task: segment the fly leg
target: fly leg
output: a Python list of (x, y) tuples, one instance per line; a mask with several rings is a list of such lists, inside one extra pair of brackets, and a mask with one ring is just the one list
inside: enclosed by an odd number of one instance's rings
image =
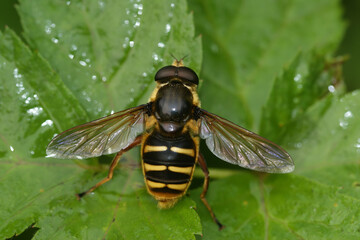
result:
[(113, 175), (113, 172), (119, 161), (122, 154), (126, 152), (136, 146), (140, 144), (141, 142), (142, 137), (140, 136), (138, 136), (134, 141), (134, 142), (127, 147), (118, 152), (114, 158), (111, 163), (107, 177), (106, 177), (86, 191), (76, 194), (77, 198), (80, 199), (86, 195), (93, 191), (100, 186), (112, 179)]
[(214, 222), (218, 225), (219, 229), (220, 230), (224, 228), (225, 226), (220, 223), (217, 219), (215, 215), (205, 197), (208, 189), (209, 183), (209, 173), (206, 162), (202, 154), (200, 152), (199, 155), (198, 162), (205, 176), (204, 181), (203, 190), (200, 196), (201, 199), (204, 204), (208, 210)]

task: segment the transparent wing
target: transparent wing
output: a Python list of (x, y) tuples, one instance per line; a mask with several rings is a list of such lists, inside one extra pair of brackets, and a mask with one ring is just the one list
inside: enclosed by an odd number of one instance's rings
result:
[(288, 153), (280, 147), (274, 143), (245, 129), (238, 126), (231, 122), (216, 115), (210, 113), (200, 108), (201, 129), (200, 132), (200, 137), (206, 140), (206, 143), (211, 152), (219, 158), (230, 163), (238, 165), (242, 167), (263, 172), (278, 173), (286, 173), (294, 170), (294, 166), (293, 161)]
[(136, 107), (119, 112), (113, 114), (75, 127), (65, 131), (54, 137), (47, 147), (46, 152), (49, 157), (62, 158), (88, 158), (118, 152), (125, 148), (133, 142), (137, 136), (142, 134), (145, 129), (145, 117), (147, 104)]

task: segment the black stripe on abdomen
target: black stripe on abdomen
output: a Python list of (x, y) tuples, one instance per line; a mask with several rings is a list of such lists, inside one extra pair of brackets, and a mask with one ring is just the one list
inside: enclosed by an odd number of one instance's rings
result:
[(182, 154), (175, 153), (167, 149), (166, 151), (162, 152), (153, 152), (143, 153), (143, 159), (145, 163), (156, 165), (176, 166), (183, 167), (189, 167), (194, 165), (195, 163), (195, 158)]
[(174, 172), (170, 171), (167, 169), (163, 171), (147, 171), (146, 174), (146, 178), (152, 181), (166, 183), (184, 183), (189, 182), (190, 178), (190, 175), (182, 173)]

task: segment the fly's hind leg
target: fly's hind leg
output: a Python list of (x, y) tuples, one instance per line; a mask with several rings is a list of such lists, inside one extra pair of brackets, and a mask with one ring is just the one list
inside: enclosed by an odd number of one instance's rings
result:
[(220, 230), (224, 228), (224, 224), (223, 226), (217, 219), (210, 206), (205, 197), (209, 186), (209, 173), (206, 162), (202, 154), (200, 152), (198, 162), (205, 176), (204, 181), (203, 190), (200, 196), (201, 199), (204, 204), (208, 210), (214, 222), (218, 225), (219, 229)]
[(81, 193), (76, 194), (77, 198), (80, 199), (86, 195), (90, 193), (100, 186), (112, 179), (114, 170), (118, 163), (122, 154), (126, 152), (132, 148), (140, 144), (141, 142), (142, 137), (140, 136), (134, 140), (134, 142), (124, 149), (123, 149), (119, 152), (118, 152), (114, 158), (111, 163), (107, 177), (106, 177), (96, 184), (86, 191)]

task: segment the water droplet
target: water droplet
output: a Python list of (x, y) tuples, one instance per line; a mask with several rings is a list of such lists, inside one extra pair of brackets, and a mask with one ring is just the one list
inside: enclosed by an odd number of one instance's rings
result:
[(333, 85), (329, 85), (328, 88), (329, 92), (334, 93), (335, 91), (335, 87)]
[(108, 81), (106, 80), (108, 79), (104, 76), (100, 79), (104, 82)]
[(68, 56), (70, 59), (74, 59), (74, 55), (72, 54), (68, 54)]
[(159, 59), (159, 57), (155, 52), (152, 56), (155, 61), (158, 61)]
[(113, 110), (111, 110), (110, 114), (114, 114), (116, 112)]
[(360, 137), (359, 139), (358, 137), (357, 142), (354, 146), (355, 146), (357, 152), (360, 153)]
[(14, 152), (14, 148), (10, 145), (9, 147), (12, 152)]
[(296, 143), (295, 146), (295, 148), (300, 149), (302, 147), (302, 143), (298, 142), (300, 143)]
[(345, 118), (349, 118), (353, 117), (353, 115), (351, 111), (346, 111), (348, 112), (345, 112), (344, 116)]
[(83, 91), (82, 94), (85, 98), (86, 101), (91, 102), (91, 99), (85, 91)]
[(45, 28), (45, 33), (47, 34), (51, 34), (51, 28), (50, 27), (46, 25)]
[(92, 77), (92, 80), (96, 80), (97, 78), (97, 76), (96, 75), (92, 75), (91, 79)]
[(100, 8), (104, 8), (105, 4), (103, 1), (99, 1), (98, 3)]
[(300, 75), (302, 74), (296, 74), (295, 78), (294, 76), (294, 81), (297, 82), (299, 82), (300, 81), (302, 76)]
[(19, 73), (18, 68), (15, 68), (13, 72), (13, 74), (14, 78), (18, 79), (22, 78), (22, 75)]
[(143, 72), (142, 75), (143, 77), (147, 77), (147, 73), (145, 72)]
[(171, 3), (170, 5), (173, 9), (175, 7), (175, 3)]
[(21, 95), (21, 98), (25, 100), (26, 99), (28, 98), (28, 94), (30, 93), (26, 92), (25, 93)]
[(144, 5), (135, 3), (134, 6), (134, 8), (138, 10), (137, 13), (138, 15), (142, 15), (143, 6)]
[(134, 29), (135, 28), (140, 26), (140, 21), (136, 21), (134, 25)]
[(131, 41), (130, 40), (129, 45), (131, 48), (134, 47), (134, 41)]
[(134, 88), (131, 88), (130, 91), (132, 93), (134, 93)]
[(75, 44), (72, 44), (70, 49), (72, 50), (70, 51), (77, 51), (78, 48), (77, 47)]
[(133, 102), (135, 100), (132, 98), (130, 98), (130, 102)]
[(30, 97), (28, 97), (27, 99), (26, 97), (25, 104), (29, 104), (31, 102), (32, 98)]
[(86, 66), (87, 65), (86, 62), (81, 60), (80, 62), (79, 60), (79, 64), (83, 66)]
[(51, 37), (51, 41), (56, 44), (59, 42), (59, 39), (53, 37), (52, 39)]
[(35, 108), (28, 109), (27, 112), (29, 115), (36, 116), (40, 115), (41, 112), (42, 114), (43, 109), (40, 107), (33, 107)]
[(347, 128), (349, 124), (348, 120), (353, 117), (353, 113), (349, 110), (344, 113), (344, 118), (339, 120), (339, 124), (341, 128), (342, 127), (344, 129), (346, 129)]
[(71, 1), (67, 1), (66, 4), (68, 7), (71, 3)]
[(171, 25), (170, 24), (166, 24), (165, 30), (166, 28), (166, 33), (169, 33), (171, 29)]
[(344, 120), (340, 120), (339, 124), (341, 128), (346, 129), (348, 125), (348, 122)]
[(42, 127), (47, 126), (52, 126), (53, 125), (53, 121), (48, 119), (49, 120), (44, 121), (41, 125)]
[(128, 25), (129, 24), (129, 20), (125, 19), (127, 20), (124, 20), (124, 24)]
[(18, 89), (17, 93), (19, 94), (23, 92), (22, 91), (26, 90), (25, 89), (22, 82), (18, 82), (17, 81), (16, 86)]
[(44, 29), (45, 27), (45, 33), (47, 34), (51, 34), (53, 30), (56, 26), (54, 22), (53, 24), (52, 22), (48, 20), (47, 23), (46, 22)]
[(158, 47), (163, 48), (165, 47), (165, 44), (161, 42), (159, 42), (158, 45)]

